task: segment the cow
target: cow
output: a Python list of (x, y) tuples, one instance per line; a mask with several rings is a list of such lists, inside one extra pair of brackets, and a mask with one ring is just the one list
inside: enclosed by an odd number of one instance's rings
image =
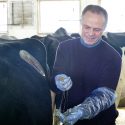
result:
[(122, 66), (119, 80), (116, 91), (117, 93), (117, 95), (116, 106), (123, 107), (125, 107), (125, 47), (122, 47)]
[(58, 47), (58, 46), (60, 43), (65, 41), (69, 39), (70, 39), (74, 38), (72, 37), (67, 33), (66, 29), (65, 29), (62, 27), (61, 27), (54, 32), (54, 33), (46, 35), (46, 36), (43, 37), (36, 35), (30, 37), (38, 40), (39, 40), (45, 45), (47, 52), (47, 63), (49, 67), (50, 71), (50, 76), (52, 73), (53, 68), (56, 52), (56, 51)]
[(102, 36), (102, 40), (103, 39), (108, 43), (115, 49), (116, 49), (116, 50), (122, 57), (122, 52), (121, 48), (124, 47), (125, 47), (125, 33), (117, 33), (108, 32), (104, 33), (104, 35)]
[(125, 73), (125, 48), (124, 50), (125, 46), (125, 33), (123, 32), (119, 33), (121, 32), (117, 33), (107, 32), (102, 36), (102, 40), (103, 39), (115, 49), (122, 57), (122, 68), (119, 81), (117, 87), (116, 91), (118, 94), (118, 96), (116, 102), (116, 106), (121, 107), (125, 106), (125, 77), (124, 79), (125, 75), (124, 77)]
[(0, 39), (7, 40), (15, 40), (18, 39), (14, 36), (2, 35), (1, 34)]
[[(43, 43), (38, 40), (31, 38), (24, 38), (26, 39), (18, 40), (10, 41), (12, 42), (5, 40), (4, 42), (0, 42), (0, 125), (52, 125), (52, 114), (51, 97), (49, 87), (49, 74), (49, 70), (47, 64), (47, 56), (46, 49)], [(42, 69), (42, 74), (40, 70), (39, 72), (39, 67), (43, 68)]]

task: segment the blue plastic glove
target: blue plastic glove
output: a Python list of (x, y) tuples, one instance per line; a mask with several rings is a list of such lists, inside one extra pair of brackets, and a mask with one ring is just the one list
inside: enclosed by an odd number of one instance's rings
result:
[(76, 106), (76, 107), (73, 108), (68, 110), (68, 111), (64, 113), (65, 117), (65, 122), (64, 120), (65, 125), (74, 125), (80, 118), (81, 120), (81, 118), (84, 114), (83, 115), (84, 112)]
[(70, 89), (72, 86), (72, 82), (71, 78), (64, 74), (58, 74), (60, 75), (56, 75), (55, 78), (55, 82), (58, 89), (62, 91), (66, 91)]
[(100, 88), (94, 90), (88, 98), (86, 98), (84, 102), (70, 109), (68, 109), (65, 113), (61, 113), (59, 110), (58, 115), (58, 116), (61, 122), (65, 124), (66, 125), (72, 125), (76, 123), (79, 119), (90, 119), (94, 117), (100, 113), (101, 111), (105, 110), (115, 103), (116, 95), (114, 90), (104, 87), (100, 87)]
[[(67, 112), (63, 113), (61, 113), (58, 109), (56, 112), (56, 116), (59, 117), (61, 123), (63, 123), (63, 125), (74, 125), (79, 119), (80, 118), (83, 116), (83, 112), (82, 111), (78, 109), (72, 108), (73, 109), (69, 109)], [(77, 107), (76, 106), (76, 108), (77, 108)]]

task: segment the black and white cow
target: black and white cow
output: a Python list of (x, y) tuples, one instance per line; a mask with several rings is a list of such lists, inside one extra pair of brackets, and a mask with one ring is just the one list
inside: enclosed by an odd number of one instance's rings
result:
[(114, 49), (116, 49), (119, 54), (122, 55), (122, 51), (121, 48), (124, 47), (125, 47), (125, 33), (114, 33), (108, 32), (106, 33), (101, 37), (105, 40), (105, 41), (111, 45)]
[[(48, 81), (48, 75), (47, 58), (45, 46), (39, 41), (35, 39), (27, 38), (28, 39), (9, 41), (5, 40), (4, 42), (0, 42), (0, 125), (52, 125), (52, 116), (51, 99)], [(42, 75), (38, 70), (37, 72), (36, 67), (34, 67), (28, 63), (21, 57), (21, 52), (27, 52), (34, 57), (42, 68), (43, 68), (45, 75)], [(30, 62), (34, 64), (31, 59)]]
[(70, 36), (64, 28), (60, 27), (60, 28), (56, 30), (53, 34), (49, 34), (43, 37), (41, 37), (37, 35), (32, 36), (31, 38), (34, 38), (39, 40), (45, 45), (47, 52), (47, 57), (48, 57), (47, 59), (48, 65), (50, 69), (50, 75), (52, 72), (53, 66), (55, 58), (56, 51), (58, 46), (60, 43), (65, 41), (66, 40), (74, 38), (75, 37)]

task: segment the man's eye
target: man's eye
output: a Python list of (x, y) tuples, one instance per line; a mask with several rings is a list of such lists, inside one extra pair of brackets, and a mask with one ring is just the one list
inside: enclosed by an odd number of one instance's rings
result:
[(95, 29), (94, 30), (94, 31), (99, 32), (103, 30), (97, 28)]
[(85, 27), (85, 29), (90, 29), (90, 27)]

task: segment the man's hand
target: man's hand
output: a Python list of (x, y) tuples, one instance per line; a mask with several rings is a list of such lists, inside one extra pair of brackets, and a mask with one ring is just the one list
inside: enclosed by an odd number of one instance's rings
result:
[(83, 115), (83, 111), (80, 109), (76, 107), (78, 106), (76, 106), (73, 108), (68, 109), (65, 113), (61, 113), (58, 109), (56, 112), (56, 115), (59, 119), (64, 125), (74, 125), (80, 118), (81, 120), (81, 118)]
[(58, 89), (62, 91), (66, 91), (70, 89), (72, 86), (72, 82), (71, 78), (64, 74), (58, 74), (60, 75), (56, 75), (55, 78), (55, 82)]
[(64, 113), (65, 117), (65, 125), (74, 125), (80, 118), (81, 120), (81, 116), (82, 117), (84, 112), (80, 109), (79, 108), (78, 109), (76, 105), (74, 108), (69, 109)]

